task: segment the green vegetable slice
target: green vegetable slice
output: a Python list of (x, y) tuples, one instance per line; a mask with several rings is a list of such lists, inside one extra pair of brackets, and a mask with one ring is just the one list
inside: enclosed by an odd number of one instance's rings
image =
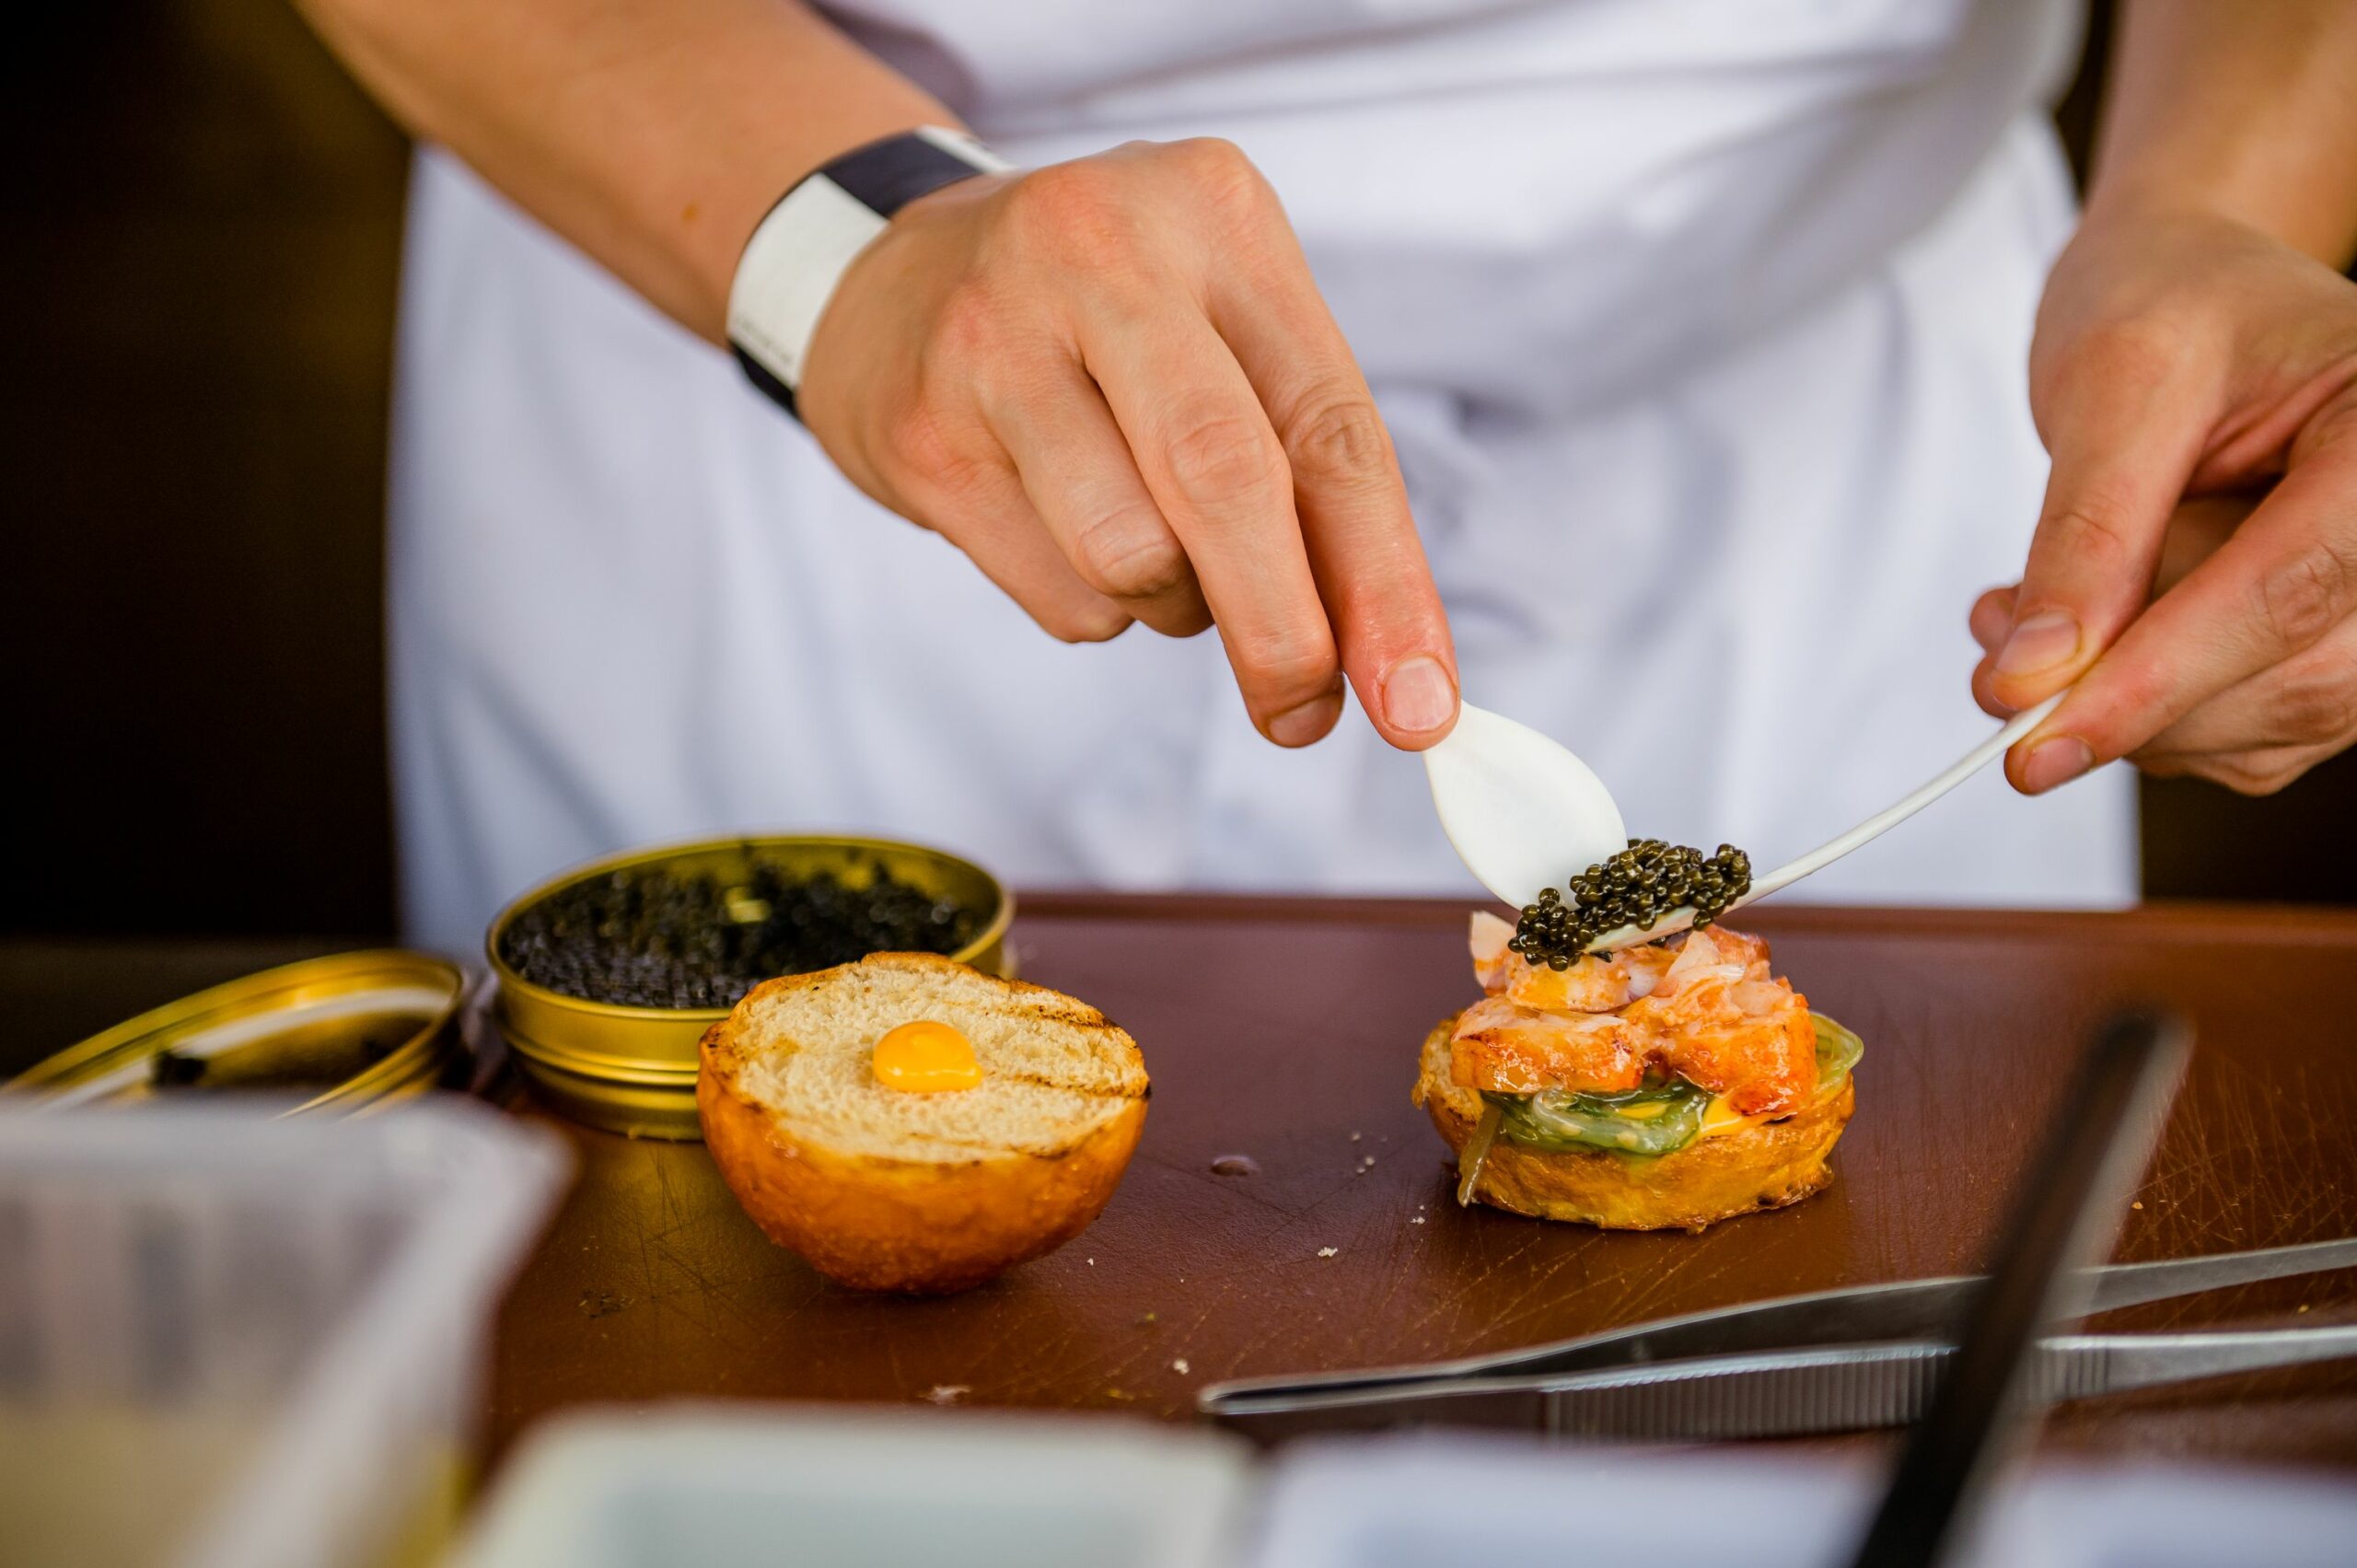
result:
[(1698, 1137), (1712, 1095), (1681, 1078), (1660, 1085), (1617, 1095), (1594, 1095), (1549, 1090), (1527, 1096), (1485, 1096), (1501, 1111), (1500, 1134), (1521, 1145), (1553, 1154), (1594, 1149), (1647, 1157), (1676, 1152)]
[(1473, 1132), (1459, 1157), (1460, 1178), (1457, 1197), (1461, 1207), (1471, 1204), (1481, 1170), (1489, 1151), (1501, 1124), (1503, 1112), (1500, 1104), (1493, 1101), (1486, 1104)]
[(1859, 1036), (1821, 1014), (1811, 1013), (1816, 1030), (1816, 1052), (1820, 1094), (1838, 1086), (1863, 1056), (1864, 1047)]
[[(1600, 1150), (1642, 1157), (1655, 1157), (1682, 1149), (1698, 1138), (1713, 1095), (1684, 1079), (1676, 1079), (1614, 1096), (1547, 1091), (1527, 1096), (1484, 1095), (1488, 1107), (1498, 1114), (1497, 1134), (1523, 1146), (1549, 1153)], [(1836, 1090), (1864, 1053), (1863, 1042), (1853, 1031), (1821, 1015), (1813, 1014), (1819, 1095)]]

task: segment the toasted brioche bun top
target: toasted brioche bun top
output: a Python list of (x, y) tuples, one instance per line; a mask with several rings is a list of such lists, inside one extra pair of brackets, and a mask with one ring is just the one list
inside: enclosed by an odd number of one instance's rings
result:
[[(1008, 1154), (1058, 1157), (1082, 1144), (1148, 1093), (1148, 1080), (1135, 1041), (1095, 1009), (1054, 991), (986, 975), (935, 954), (887, 953), (824, 971), (772, 981), (753, 990), (706, 1043), (707, 1062), (792, 1138), (847, 1156), (916, 1163), (956, 1164)], [(881, 1086), (872, 1071), (873, 1047), (889, 1029), (921, 1018), (947, 1023), (970, 1041), (982, 1076), (974, 1088), (912, 1094)]]

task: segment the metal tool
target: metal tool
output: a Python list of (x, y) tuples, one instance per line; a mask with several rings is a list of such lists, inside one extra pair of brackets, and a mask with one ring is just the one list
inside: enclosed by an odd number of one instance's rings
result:
[(1996, 1259), (1922, 1417), (1910, 1436), (1854, 1558), (1855, 1568), (1939, 1568), (1970, 1539), (1993, 1478), (2052, 1402), (2029, 1374), (2038, 1334), (2047, 1325), (2072, 1322), (2086, 1314), (2094, 1294), (2084, 1272), (2111, 1251), (2135, 1187), (2150, 1160), (2191, 1051), (2191, 1028), (2174, 1015), (2131, 1012), (2109, 1021), (2093, 1041), (2017, 1190), (2009, 1219), (1996, 1238)]
[[(1829, 1291), (1681, 1316), (1504, 1354), (1400, 1368), (1229, 1381), (1201, 1389), (1198, 1410), (1256, 1436), (1429, 1423), (1518, 1427), (1570, 1436), (1663, 1439), (1793, 1435), (1902, 1424), (1919, 1416), (1980, 1276), (1956, 1276)], [(2284, 1330), (2048, 1336), (2040, 1341), (2028, 1374), (2045, 1399), (2071, 1399), (2357, 1355), (2357, 1324)], [(2357, 1237), (2305, 1245), (2093, 1269), (2094, 1312), (2281, 1278), (2357, 1267)]]
[[(1199, 1411), (1264, 1441), (1310, 1432), (1435, 1424), (1520, 1428), (1572, 1437), (1665, 1440), (1794, 1435), (1904, 1424), (1921, 1416), (1982, 1278), (1968, 1275), (1848, 1288), (1705, 1311), (1504, 1353), (1404, 1367), (1239, 1380), (1205, 1386), (1198, 1396)], [(2357, 1323), (2297, 1329), (2147, 1334), (2077, 1333), (2042, 1337), (2025, 1372), (2034, 1399), (2073, 1399), (2357, 1355)], [(2357, 1265), (2357, 1237), (2295, 1246), (2087, 1270), (2091, 1313)]]

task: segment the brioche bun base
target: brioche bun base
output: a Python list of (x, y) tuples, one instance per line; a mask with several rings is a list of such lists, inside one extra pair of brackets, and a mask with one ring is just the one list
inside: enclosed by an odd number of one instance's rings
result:
[[(1525, 1148), (1501, 1136), (1492, 1141), (1473, 1196), (1495, 1207), (1533, 1217), (1585, 1224), (1608, 1229), (1700, 1231), (1720, 1220), (1799, 1202), (1827, 1187), (1833, 1178), (1826, 1161), (1855, 1107), (1854, 1081), (1845, 1081), (1839, 1092), (1786, 1119), (1700, 1139), (1673, 1154), (1643, 1159), (1600, 1150), (1557, 1154)], [(1413, 1099), (1425, 1109), (1442, 1138), (1460, 1158), (1483, 1109), (1479, 1092), (1457, 1084), (1450, 1074), (1451, 1039), (1457, 1018), (1443, 1021), (1425, 1040)]]
[(1079, 1235), (1109, 1202), (1138, 1141), (1147, 1111), (1144, 1099), (1133, 1100), (1109, 1121), (1058, 1156), (1004, 1153), (951, 1164), (845, 1156), (794, 1138), (721, 1074), (706, 1072), (698, 1080), (697, 1098), (707, 1146), (731, 1192), (765, 1235), (841, 1283), (859, 1289), (927, 1295), (949, 1294), (977, 1285), (1015, 1265), (1046, 1254)]
[[(1147, 1109), (1147, 1081), (1134, 1042), (1091, 1007), (1043, 988), (988, 976), (934, 955), (883, 954), (832, 970), (764, 982), (701, 1040), (696, 1100), (706, 1145), (731, 1193), (765, 1235), (840, 1283), (863, 1290), (932, 1295), (962, 1291), (1069, 1242), (1096, 1219), (1112, 1196), (1140, 1138)], [(840, 1051), (847, 1035), (864, 1041), (877, 1031), (862, 985), (897, 985), (885, 1009), (899, 1014), (918, 1002), (993, 1010), (1036, 1036), (1092, 1037), (1109, 1059), (1104, 1073), (1121, 1086), (1102, 1097), (1118, 1102), (1070, 1127), (1009, 1124), (1003, 1141), (960, 1146), (912, 1128), (905, 1137), (860, 1136), (807, 1106), (781, 1109), (775, 1061), (803, 1051)], [(762, 1005), (773, 999), (783, 1005), (807, 1000), (830, 1038), (787, 1036)]]

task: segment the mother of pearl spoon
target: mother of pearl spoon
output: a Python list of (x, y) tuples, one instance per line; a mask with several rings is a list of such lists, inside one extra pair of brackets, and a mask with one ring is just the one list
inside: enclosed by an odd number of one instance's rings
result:
[[(1434, 803), (1446, 834), (1475, 877), (1500, 899), (1517, 909), (1529, 905), (1545, 887), (1565, 889), (1570, 877), (1628, 847), (1623, 819), (1607, 787), (1581, 760), (1557, 742), (1504, 716), (1463, 703), (1457, 726), (1447, 738), (1423, 753)], [(1745, 894), (1727, 907), (1732, 912), (1772, 894), (1852, 853), (1944, 796), (2030, 733), (2062, 700), (2058, 694), (2023, 712), (1945, 770), (1880, 812), (1817, 848), (1755, 879)], [(1696, 918), (1691, 907), (1666, 912), (1648, 928), (1625, 926), (1599, 935), (1587, 950), (1607, 950), (1685, 931)]]

